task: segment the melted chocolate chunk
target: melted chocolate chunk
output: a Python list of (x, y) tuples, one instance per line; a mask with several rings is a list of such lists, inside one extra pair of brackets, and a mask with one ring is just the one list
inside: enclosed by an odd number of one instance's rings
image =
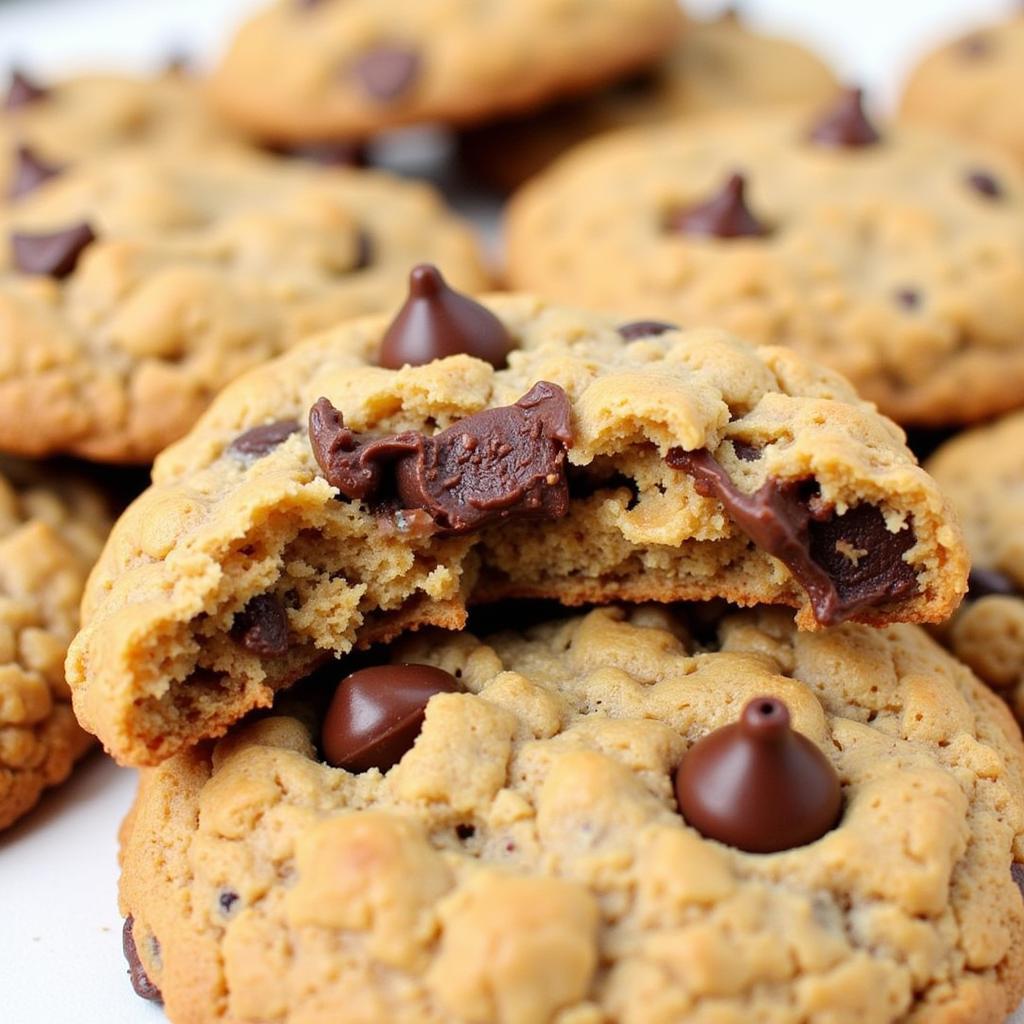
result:
[(721, 238), (760, 237), (769, 233), (765, 225), (756, 218), (747, 206), (745, 198), (745, 178), (739, 174), (734, 174), (729, 177), (721, 190), (709, 200), (699, 205), (672, 213), (665, 223), (669, 230), (688, 235)]
[(618, 326), (617, 331), (624, 340), (630, 341), (648, 337), (655, 337), (667, 332), (679, 329), (675, 324), (659, 321), (649, 320), (631, 322)]
[(405, 365), (420, 366), (451, 355), (467, 354), (488, 362), (496, 368), (504, 367), (514, 344), (503, 323), (485, 307), (451, 288), (434, 265), (424, 264), (415, 267), (410, 273), (408, 298), (384, 335), (378, 355), (378, 365), (391, 369), (399, 369)]
[(785, 482), (770, 478), (753, 494), (744, 494), (735, 487), (724, 470), (706, 450), (688, 452), (678, 448), (670, 450), (667, 464), (694, 477), (698, 493), (719, 500), (738, 527), (758, 546), (784, 563), (808, 595), (816, 620), (823, 626), (835, 625), (855, 615), (859, 610), (912, 595), (917, 589), (916, 573), (902, 558), (917, 540), (910, 526), (891, 534), (879, 509), (866, 503), (849, 509), (842, 517), (820, 504), (813, 479)]
[(541, 381), (514, 405), (484, 410), (430, 437), (413, 431), (377, 438), (358, 435), (344, 426), (342, 414), (324, 397), (311, 408), (309, 426), (311, 446), (326, 479), (348, 499), (388, 504), (398, 509), (427, 511), (439, 531), (449, 534), (468, 533), (503, 518), (561, 519), (568, 511), (569, 497), (566, 476), (566, 450), (572, 443), (570, 404), (562, 388)]
[(279, 156), (295, 159), (325, 167), (360, 167), (366, 165), (366, 149), (358, 142), (336, 140), (320, 142), (316, 141), (288, 144), (277, 144), (265, 147), (272, 153)]
[(20, 145), (16, 151), (16, 160), (8, 196), (13, 199), (29, 194), (45, 182), (61, 174), (64, 167), (54, 164), (48, 164), (36, 155), (28, 146)]
[(971, 568), (969, 576), (967, 600), (976, 600), (989, 596), (1021, 596), (1021, 590), (1013, 579), (999, 570), (975, 565)]
[(354, 773), (376, 768), (387, 772), (413, 745), (421, 729), (428, 700), (437, 693), (458, 692), (461, 688), (455, 678), (444, 670), (426, 664), (380, 666), (358, 670), (339, 683), (324, 720), (321, 737), (321, 744), (326, 762)]
[(284, 608), (275, 595), (267, 593), (255, 596), (236, 617), (231, 634), (248, 650), (262, 657), (277, 657), (286, 653), (289, 646), (288, 619)]
[(11, 71), (10, 83), (4, 105), (6, 109), (12, 110), (35, 103), (46, 98), (49, 91), (40, 86), (17, 68)]
[(840, 782), (832, 765), (816, 745), (791, 727), (789, 710), (783, 702), (773, 697), (761, 697), (746, 704), (739, 721), (707, 735), (691, 748), (676, 771), (674, 783), (678, 806), (685, 820), (703, 836), (751, 853), (772, 853), (803, 846), (817, 840), (837, 826), (843, 806)]
[(139, 957), (133, 933), (134, 918), (130, 916), (124, 920), (122, 936), (123, 953), (128, 964), (130, 981), (134, 990), (138, 996), (146, 1000), (163, 1003), (162, 994), (155, 984), (150, 980), (143, 966)]
[(808, 136), (811, 141), (823, 146), (845, 148), (858, 148), (873, 145), (880, 141), (879, 134), (867, 118), (863, 106), (863, 92), (859, 89), (846, 89), (837, 101), (820, 119), (812, 128)]
[(88, 223), (82, 222), (53, 233), (40, 234), (12, 233), (11, 240), (14, 262), (18, 270), (27, 274), (47, 276), (57, 279), (65, 278), (73, 272), (83, 252), (97, 237)]
[(993, 200), (1002, 199), (1003, 191), (1001, 184), (991, 173), (981, 170), (975, 170), (965, 175), (968, 185), (985, 198)]
[(353, 70), (364, 91), (373, 99), (385, 102), (395, 101), (408, 91), (418, 77), (422, 61), (420, 55), (411, 48), (396, 44), (379, 46), (365, 53), (356, 61)]
[(265, 424), (249, 429), (234, 439), (230, 446), (231, 451), (247, 456), (264, 456), (281, 444), (290, 436), (302, 429), (296, 420), (287, 419)]

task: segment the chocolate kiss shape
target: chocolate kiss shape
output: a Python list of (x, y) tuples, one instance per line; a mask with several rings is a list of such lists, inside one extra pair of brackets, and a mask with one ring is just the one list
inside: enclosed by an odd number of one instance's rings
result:
[(387, 772), (412, 747), (422, 726), (426, 706), (431, 697), (438, 693), (459, 691), (461, 687), (451, 674), (441, 669), (421, 664), (374, 666), (352, 673), (340, 683), (333, 697), (323, 724), (321, 739), (324, 756), (329, 764), (355, 773), (375, 767)]
[(837, 825), (842, 805), (840, 783), (833, 767), (814, 743), (791, 728), (789, 710), (781, 700), (761, 696), (746, 705), (738, 722), (710, 733), (691, 748), (675, 773), (675, 790), (679, 808), (688, 823), (706, 837), (751, 853), (771, 853), (802, 846), (817, 840)]
[(742, 175), (735, 173), (728, 178), (720, 191), (708, 201), (693, 207), (673, 213), (667, 221), (668, 228), (681, 234), (721, 238), (760, 237), (768, 234), (767, 228), (755, 217), (746, 204), (745, 196), (746, 182)]
[(508, 354), (515, 345), (502, 322), (484, 306), (450, 288), (435, 266), (424, 264), (415, 267), (410, 274), (408, 298), (384, 336), (378, 355), (378, 365), (391, 369), (398, 369), (405, 365), (420, 366), (441, 358), (458, 354), (467, 354), (485, 361), (499, 369), (506, 365)]
[(842, 92), (839, 98), (814, 125), (809, 134), (809, 139), (822, 146), (846, 148), (855, 148), (866, 147), (877, 143), (880, 139), (879, 134), (867, 118), (863, 106), (863, 91), (859, 89), (847, 89)]

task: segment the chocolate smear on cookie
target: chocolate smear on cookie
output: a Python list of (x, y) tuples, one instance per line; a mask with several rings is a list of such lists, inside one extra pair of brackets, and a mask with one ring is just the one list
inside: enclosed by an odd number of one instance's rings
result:
[(689, 452), (676, 447), (668, 453), (667, 464), (692, 476), (699, 494), (719, 500), (733, 521), (757, 546), (782, 561), (807, 593), (817, 622), (828, 627), (843, 622), (865, 608), (913, 594), (917, 588), (916, 573), (901, 557), (917, 542), (910, 526), (892, 534), (879, 508), (863, 502), (840, 515), (821, 501), (814, 478), (792, 481), (768, 480), (753, 494), (742, 493), (706, 449)]
[(845, 89), (833, 106), (826, 111), (810, 130), (808, 137), (811, 141), (823, 146), (842, 148), (859, 148), (874, 145), (880, 141), (880, 135), (867, 118), (863, 105), (863, 92), (860, 88)]
[(64, 169), (62, 166), (45, 162), (27, 145), (19, 145), (16, 150), (14, 167), (8, 195), (13, 199), (29, 194), (47, 181), (60, 175)]
[(253, 597), (235, 619), (231, 634), (248, 650), (262, 657), (277, 657), (285, 654), (289, 646), (288, 618), (285, 609), (275, 595), (267, 593)]
[(59, 279), (69, 276), (75, 269), (82, 253), (97, 237), (90, 225), (84, 221), (58, 231), (44, 234), (13, 233), (11, 237), (14, 264), (18, 270), (26, 274), (46, 276)]
[(341, 413), (323, 397), (310, 410), (309, 431), (311, 446), (326, 479), (347, 498), (407, 513), (411, 510), (425, 510), (441, 533), (464, 534), (505, 518), (559, 519), (568, 513), (569, 495), (566, 474), (566, 453), (572, 442), (570, 404), (564, 391), (556, 385), (541, 381), (513, 405), (483, 410), (430, 437), (414, 431), (379, 437), (358, 434), (345, 427)]
[(419, 75), (422, 61), (418, 51), (399, 44), (382, 44), (368, 51), (358, 58), (353, 67), (354, 73), (366, 94), (377, 101), (388, 102), (396, 100), (408, 91)]
[(746, 183), (742, 174), (735, 173), (728, 178), (720, 191), (709, 200), (696, 206), (671, 213), (666, 220), (666, 228), (680, 234), (728, 239), (744, 237), (761, 237), (769, 234), (767, 227), (757, 219), (747, 206), (745, 197)]
[(406, 365), (420, 366), (441, 358), (458, 354), (467, 354), (486, 361), (496, 368), (504, 367), (514, 343), (503, 323), (486, 307), (451, 288), (436, 267), (422, 263), (410, 272), (408, 298), (384, 335), (378, 355), (379, 365), (393, 370)]
[(254, 427), (237, 436), (230, 444), (230, 450), (243, 455), (257, 457), (264, 456), (281, 444), (290, 436), (301, 429), (300, 424), (291, 418)]
[(159, 988), (149, 979), (139, 957), (133, 933), (134, 920), (131, 915), (125, 919), (122, 934), (123, 953), (128, 964), (130, 981), (134, 990), (138, 996), (146, 1000), (157, 1002), (164, 1002)]
[(46, 98), (49, 91), (36, 83), (23, 72), (14, 68), (11, 73), (9, 86), (4, 105), (6, 109), (13, 110), (30, 105)]

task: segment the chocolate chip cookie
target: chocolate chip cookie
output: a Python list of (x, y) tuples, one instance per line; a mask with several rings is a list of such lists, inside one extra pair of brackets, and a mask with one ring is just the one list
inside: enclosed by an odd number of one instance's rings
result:
[(927, 466), (959, 512), (972, 562), (967, 602), (941, 632), (959, 658), (1008, 699), (1020, 719), (1024, 722), (1024, 413), (1016, 413), (992, 424), (961, 434), (941, 447)]
[(976, 30), (944, 46), (926, 57), (909, 78), (901, 103), (901, 114), (906, 120), (930, 124), (997, 147), (1024, 163), (1024, 130), (1019, 111), (1019, 97), (1024, 85), (1024, 12), (1018, 10), (1002, 23)]
[(350, 316), (386, 309), (402, 298), (409, 266), (421, 258), (436, 261), (461, 286), (475, 291), (488, 282), (471, 229), (448, 212), (430, 187), (370, 171), (316, 168), (236, 151), (211, 150), (202, 156), (143, 148), (76, 164), (0, 214), (0, 312), (0, 450), (28, 455), (69, 452), (104, 461), (145, 461), (187, 431), (218, 390), (236, 375), (285, 349), (305, 335)]
[(567, 102), (533, 115), (483, 126), (460, 136), (460, 153), (474, 175), (504, 191), (511, 191), (575, 144), (600, 133), (632, 125), (734, 109), (797, 102), (826, 102), (839, 86), (831, 72), (818, 57), (791, 41), (749, 30), (732, 11), (716, 20), (693, 24), (663, 61), (592, 97)]
[(280, 0), (242, 26), (212, 78), (211, 97), (225, 116), (258, 137), (285, 140), (359, 138), (402, 125), (428, 122), (463, 123), (490, 119), (497, 115), (532, 109), (558, 97), (586, 91), (649, 64), (669, 48), (684, 24), (676, 0), (589, 0), (585, 4), (548, 0), (502, 0), (481, 4), (475, 0)]
[[(350, 667), (337, 665), (314, 682), (312, 694), (334, 695), (326, 717), (298, 688), (266, 716), (144, 772), (136, 807), (124, 831), (121, 897), (134, 982), (145, 996), (164, 999), (172, 1020), (245, 1022), (334, 1020), (339, 1005), (351, 1024), (614, 1022), (637, 1024), (715, 1021), (1002, 1024), (1023, 993), (1024, 748), (1004, 703), (915, 626), (843, 626), (821, 633), (798, 633), (787, 612), (765, 608), (714, 619), (698, 608), (599, 609), (581, 617), (487, 637), (429, 632), (412, 638), (342, 680)], [(353, 697), (415, 721), (391, 750), (379, 715), (352, 719)], [(363, 763), (335, 768), (337, 744), (343, 754), (362, 743)]]
[(534, 180), (514, 199), (508, 219), (509, 272), (513, 284), (559, 301), (586, 303), (617, 311), (645, 309), (653, 316), (686, 326), (720, 325), (760, 343), (785, 344), (846, 374), (863, 395), (900, 423), (927, 425), (975, 420), (1024, 403), (1024, 177), (1012, 162), (915, 126), (875, 127), (864, 115), (857, 92), (846, 93), (826, 109), (740, 114), (634, 130), (586, 144)]
[(88, 573), (99, 554), (110, 524), (107, 507), (101, 496), (81, 482), (56, 482), (35, 467), (0, 459), (0, 829), (6, 828), (36, 803), (44, 789), (66, 779), (74, 763), (94, 741), (74, 720), (64, 673), (65, 651), (79, 624), (79, 606)]
[(462, 626), (468, 604), (512, 597), (549, 598), (566, 603), (724, 598), (740, 604), (789, 603), (806, 629), (842, 622), (940, 621), (956, 606), (966, 584), (966, 554), (945, 500), (905, 447), (900, 430), (857, 398), (845, 380), (783, 348), (757, 348), (716, 330), (683, 331), (665, 324), (585, 313), (518, 296), (491, 297), (484, 306), (451, 291), (432, 267), (413, 272), (410, 298), (396, 317), (353, 321), (304, 344), (227, 388), (187, 438), (158, 457), (153, 485), (118, 523), (84, 601), (84, 628), (70, 652), (68, 667), (80, 719), (124, 762), (154, 763), (226, 727), (325, 659), (422, 625)]

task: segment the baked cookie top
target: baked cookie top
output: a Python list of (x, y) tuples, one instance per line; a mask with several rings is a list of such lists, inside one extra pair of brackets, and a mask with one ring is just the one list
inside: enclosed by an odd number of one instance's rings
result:
[(75, 722), (64, 674), (65, 651), (79, 624), (79, 606), (87, 576), (101, 549), (111, 522), (104, 499), (84, 484), (64, 478), (59, 483), (36, 467), (0, 459), (0, 829), (7, 827), (35, 804), (44, 788), (66, 779), (74, 761), (93, 741)]
[(210, 95), (223, 114), (257, 136), (288, 140), (366, 136), (401, 125), (422, 122), (464, 123), (532, 108), (563, 95), (586, 91), (651, 62), (668, 49), (684, 24), (675, 0), (591, 0), (583, 4), (552, 0), (500, 0), (482, 5), (474, 0), (281, 0), (243, 24), (213, 76)]
[[(171, 1017), (198, 1022), (326, 1019), (341, 1004), (351, 1024), (618, 1022), (640, 1024), (718, 1020), (1002, 1023), (1024, 992), (1024, 904), (1013, 876), (1024, 866), (1024, 749), (1007, 708), (918, 628), (845, 625), (823, 633), (800, 633), (782, 610), (761, 609), (721, 618), (662, 608), (614, 609), (489, 637), (431, 632), (404, 641), (391, 655), (396, 663), (436, 666), (454, 677), (452, 690), (431, 697), (414, 743), (392, 766), (352, 772), (323, 763), (317, 714), (307, 702), (286, 700), (266, 717), (144, 773), (136, 807), (124, 831), (121, 904), (137, 949), (139, 982), (161, 990)], [(714, 730), (730, 726), (750, 701), (787, 707), (805, 748), (842, 782), (840, 818), (815, 841), (765, 855), (706, 838), (677, 807), (672, 784)], [(742, 801), (763, 787), (749, 780), (729, 797)]]
[(463, 287), (476, 291), (488, 282), (470, 229), (448, 212), (431, 188), (370, 171), (314, 168), (241, 152), (173, 153), (142, 148), (78, 164), (28, 194), (0, 216), (0, 315), (0, 450), (33, 456), (66, 451), (105, 461), (146, 461), (190, 427), (217, 391), (240, 372), (280, 352), (306, 334), (350, 316), (381, 310), (400, 300), (409, 267), (419, 259), (434, 259)]
[(721, 325), (760, 343), (785, 344), (846, 374), (861, 393), (902, 423), (943, 424), (981, 418), (1024, 402), (1024, 353), (1018, 343), (1024, 323), (1024, 175), (1001, 156), (913, 126), (874, 129), (863, 117), (856, 94), (844, 94), (829, 110), (793, 110), (739, 114), (633, 130), (585, 144), (530, 183), (512, 202), (507, 224), (511, 283), (558, 300), (620, 311), (639, 309), (684, 326)]
[(1001, 148), (1019, 161), (1024, 163), (1024, 130), (1019, 113), (1017, 98), (1024, 87), (1024, 13), (1016, 12), (1001, 23), (976, 30), (943, 46), (925, 58), (909, 77), (901, 103), (901, 114), (906, 120), (928, 123)]
[[(398, 317), (352, 321), (251, 372), (222, 392), (189, 436), (157, 458), (151, 487), (121, 519), (90, 583), (68, 669), (80, 718), (122, 760), (149, 764), (226, 727), (323, 659), (419, 625), (462, 626), (466, 602), (515, 597), (553, 598), (563, 603), (724, 598), (739, 604), (780, 603), (796, 607), (805, 629), (840, 622), (941, 621), (955, 608), (966, 584), (966, 561), (957, 527), (941, 493), (905, 448), (900, 430), (858, 399), (845, 381), (784, 348), (757, 348), (717, 330), (682, 331), (569, 309), (524, 296), (494, 296), (481, 306), (444, 290), (445, 302), (468, 303), (479, 342), (488, 316), (510, 345), (505, 369), (465, 354), (392, 370), (376, 365), (382, 346), (389, 357), (442, 314), (415, 294)], [(413, 273), (414, 290), (439, 279), (427, 267)]]

